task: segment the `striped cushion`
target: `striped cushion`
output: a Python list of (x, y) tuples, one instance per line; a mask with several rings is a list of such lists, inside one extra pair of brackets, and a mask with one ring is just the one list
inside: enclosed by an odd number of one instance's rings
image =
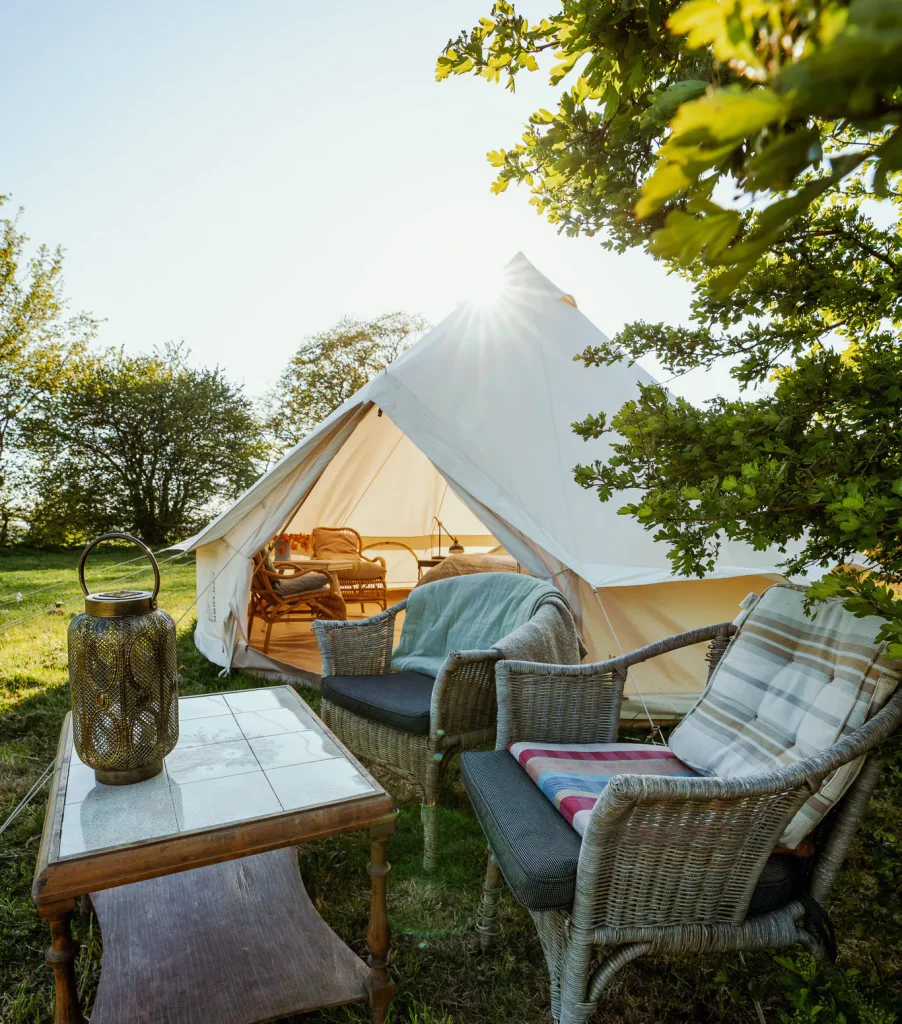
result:
[[(732, 778), (770, 771), (820, 752), (860, 726), (884, 705), (898, 684), (901, 666), (883, 659), (885, 645), (874, 642), (883, 621), (876, 617), (857, 618), (844, 609), (840, 598), (818, 603), (814, 619), (804, 613), (804, 589), (776, 584), (749, 608), (732, 643), (717, 667), (700, 700), (670, 736), (670, 747), (679, 758), (701, 774)], [(797, 846), (848, 788), (861, 768), (862, 758), (832, 773), (792, 820), (779, 841), (787, 847)]]
[(689, 777), (698, 774), (681, 762), (672, 751), (665, 747), (631, 743), (595, 744), (557, 744), (520, 742), (508, 746), (510, 752), (555, 807), (580, 835), (584, 834), (591, 811), (612, 776), (624, 774)]

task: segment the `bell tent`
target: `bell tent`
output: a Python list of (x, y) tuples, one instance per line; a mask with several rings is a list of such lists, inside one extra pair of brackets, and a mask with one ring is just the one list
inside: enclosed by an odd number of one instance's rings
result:
[[(410, 587), (416, 579), (416, 562), (410, 552), (426, 558), (434, 551), (437, 519), (471, 553), (502, 546), (529, 573), (552, 581), (568, 597), (592, 660), (599, 660), (696, 626), (734, 618), (742, 597), (781, 578), (774, 553), (759, 553), (744, 545), (723, 543), (717, 568), (703, 580), (675, 579), (664, 548), (630, 518), (616, 514), (628, 494), (604, 504), (573, 481), (573, 466), (610, 455), (606, 439), (583, 442), (570, 425), (590, 413), (613, 413), (651, 377), (636, 365), (586, 369), (573, 356), (606, 339), (569, 297), (519, 253), (505, 268), (499, 292), (490, 302), (466, 301), (326, 419), (197, 536), (179, 546), (197, 552), (198, 619), (195, 644), (214, 664), (300, 679), (306, 674), (250, 646), (247, 627), (253, 557), (280, 533), (310, 533), (315, 526), (354, 527), (370, 551), (387, 557), (389, 588)], [(704, 650), (691, 647), (632, 669), (623, 714), (672, 718), (684, 713), (705, 682)]]

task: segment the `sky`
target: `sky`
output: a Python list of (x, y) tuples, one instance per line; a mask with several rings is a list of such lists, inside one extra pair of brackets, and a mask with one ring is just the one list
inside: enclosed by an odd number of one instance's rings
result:
[[(595, 239), (562, 237), (528, 205), (528, 192), (513, 187), (497, 198), (488, 191), (494, 176), (484, 154), (516, 142), (530, 113), (556, 97), (543, 72), (521, 77), (516, 94), (473, 77), (434, 82), (434, 61), (449, 38), (490, 12), (491, 0), (395, 0), (333, 3), (282, 0), (138, 3), (5, 0), (0, 31), (0, 60), (8, 94), (0, 109), (0, 191), (24, 209), (20, 226), (36, 242), (64, 245), (69, 306), (104, 318), (98, 342), (141, 352), (183, 338), (197, 363), (220, 365), (254, 397), (266, 393), (305, 335), (326, 328), (343, 315), (373, 316), (403, 308), (437, 322), (519, 251), (576, 300), (580, 308), (609, 336), (633, 319), (688, 323), (690, 288), (641, 252), (610, 254)], [(689, 374), (669, 386), (697, 401), (731, 389), (725, 372)], [(555, 5), (527, 0), (521, 11), (538, 19)]]

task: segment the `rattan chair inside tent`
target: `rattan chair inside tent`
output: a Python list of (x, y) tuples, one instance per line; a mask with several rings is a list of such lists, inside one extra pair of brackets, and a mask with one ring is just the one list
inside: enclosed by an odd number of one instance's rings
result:
[[(550, 975), (553, 1018), (560, 1024), (581, 1024), (591, 1016), (604, 989), (624, 965), (647, 953), (720, 952), (801, 945), (816, 956), (825, 957), (827, 948), (814, 922), (827, 897), (868, 804), (882, 766), (876, 748), (902, 725), (902, 693), (897, 692), (869, 719), (818, 753), (768, 771), (736, 778), (615, 775), (600, 794), (581, 838), (508, 751), (512, 744), (615, 744), (623, 689), (628, 667), (696, 642), (710, 641), (708, 697), (712, 674), (737, 627), (726, 623), (685, 633), (599, 665), (553, 666), (511, 661), (497, 663), (498, 730), (496, 751), (464, 753), (461, 774), (491, 847), (478, 930), (487, 949), (500, 932), (496, 913), (502, 874), (516, 898), (529, 909), (538, 930)], [(814, 853), (807, 861), (774, 851), (783, 832), (844, 770), (855, 778), (812, 834)]]
[[(337, 579), (334, 575), (288, 563), (276, 563), (268, 566), (263, 555), (258, 553), (254, 558), (254, 570), (251, 587), (248, 628), (249, 637), (256, 618), (266, 623), (263, 652), (268, 653), (272, 628), (277, 623), (309, 621), (321, 618), (342, 620), (347, 618), (346, 608)], [(279, 592), (280, 585), (315, 573), (319, 576), (326, 575), (328, 582), (302, 592), (288, 594)]]
[(365, 602), (378, 603), (384, 611), (387, 607), (386, 562), (381, 556), (369, 557), (363, 554), (361, 535), (351, 527), (320, 527), (315, 528), (312, 533), (313, 558), (320, 560), (346, 560), (354, 563), (352, 567), (340, 569), (337, 573), (342, 594), (346, 602), (360, 602), (361, 611), (365, 611)]

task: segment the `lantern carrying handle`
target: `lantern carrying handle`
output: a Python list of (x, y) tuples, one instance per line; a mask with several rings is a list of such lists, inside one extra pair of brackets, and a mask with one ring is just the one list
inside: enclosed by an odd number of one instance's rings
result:
[(129, 534), (121, 532), (113, 532), (101, 535), (92, 540), (84, 549), (79, 560), (78, 569), (79, 582), (86, 597), (90, 594), (85, 582), (84, 569), (88, 554), (94, 547), (103, 541), (113, 539), (125, 539), (140, 548), (150, 561), (154, 575), (154, 588), (152, 596), (152, 603), (156, 608), (156, 600), (160, 587), (160, 574), (158, 564), (154, 555), (150, 548), (140, 540)]

